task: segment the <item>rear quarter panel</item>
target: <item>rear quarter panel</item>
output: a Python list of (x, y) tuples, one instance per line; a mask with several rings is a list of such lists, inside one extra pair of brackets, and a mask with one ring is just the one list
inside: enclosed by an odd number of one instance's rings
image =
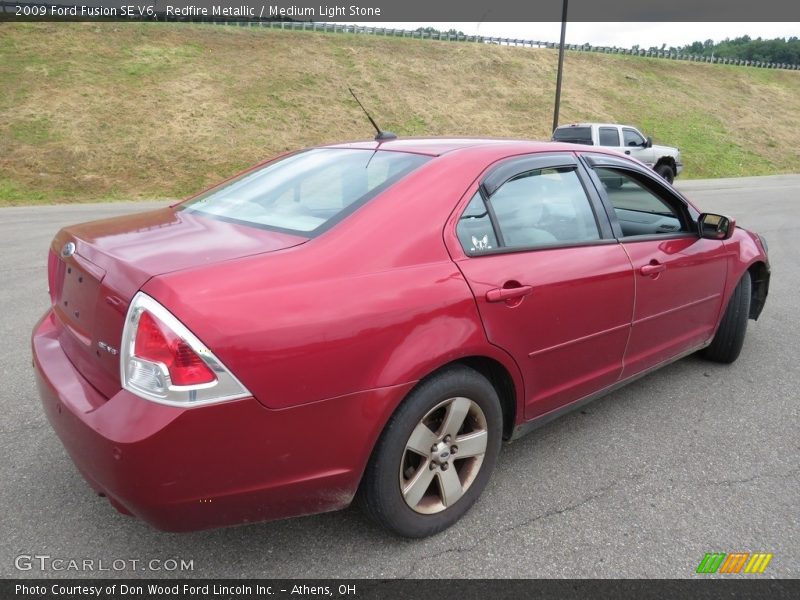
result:
[(489, 356), (505, 365), (521, 392), (519, 372), (509, 356), (487, 342), (472, 293), (445, 248), (442, 233), (446, 220), (475, 176), (482, 170), (486, 160), (475, 153), (457, 160), (435, 159), (330, 230), (298, 247), (158, 277), (145, 284), (144, 291), (159, 300), (207, 344), (257, 398), (269, 408), (280, 409), (357, 392), (416, 381), (448, 362), (467, 356)]

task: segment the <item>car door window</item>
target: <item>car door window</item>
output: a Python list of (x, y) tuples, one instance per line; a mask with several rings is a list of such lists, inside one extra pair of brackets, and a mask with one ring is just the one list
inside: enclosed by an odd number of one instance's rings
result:
[(476, 192), (459, 220), (457, 228), (457, 233), (463, 249), (469, 254), (479, 254), (486, 251), (496, 249), (498, 245), (492, 222), (487, 208), (480, 193)]
[(623, 128), (623, 132), (624, 144), (626, 147), (639, 146), (643, 146), (646, 140), (636, 131), (632, 129), (627, 128)]
[(533, 170), (516, 175), (500, 186), (488, 200), (488, 205), (478, 193), (473, 198), (458, 223), (458, 236), (465, 251), (473, 255), (499, 248), (519, 249), (566, 245), (600, 240), (600, 236), (594, 213), (574, 167)]
[(605, 146), (620, 147), (620, 138), (618, 129), (614, 127), (599, 127), (599, 145)]
[(520, 174), (504, 184), (490, 198), (504, 246), (513, 248), (534, 247), (545, 245), (579, 243), (599, 239), (599, 233), (591, 206), (574, 168), (542, 169)]
[(624, 236), (671, 234), (690, 231), (687, 220), (682, 211), (669, 200), (660, 196), (631, 173), (621, 169), (596, 166), (595, 171), (604, 187), (609, 200), (615, 212)]

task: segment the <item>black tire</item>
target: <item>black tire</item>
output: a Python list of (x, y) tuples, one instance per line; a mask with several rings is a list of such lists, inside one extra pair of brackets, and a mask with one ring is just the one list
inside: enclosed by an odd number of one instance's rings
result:
[(675, 172), (669, 164), (664, 163), (656, 165), (655, 172), (669, 183), (672, 184), (675, 176)]
[[(491, 383), (478, 372), (465, 366), (453, 366), (425, 380), (410, 393), (389, 420), (373, 452), (364, 475), (358, 497), (359, 503), (366, 514), (380, 525), (401, 536), (415, 538), (430, 536), (448, 528), (461, 518), (475, 502), (488, 482), (500, 450), (502, 433), (502, 414), (498, 395)], [(416, 433), (421, 424), (448, 448), (461, 440), (466, 453), (466, 437), (482, 436), (485, 428), (486, 449), (476, 467), (477, 457), (459, 457), (457, 451), (449, 456), (448, 468), (437, 462), (446, 452), (425, 459), (411, 450), (412, 432)], [(454, 401), (463, 404), (463, 399), (470, 400), (469, 411), (451, 441), (446, 441), (443, 432), (449, 415), (458, 413)], [(423, 476), (432, 478), (430, 484), (422, 484), (426, 491), (414, 509), (407, 501), (401, 486), (407, 473), (409, 478), (408, 491), (413, 481), (423, 481)], [(444, 478), (456, 476), (462, 485), (461, 495), (448, 506), (445, 501)], [(422, 514), (420, 507), (431, 511), (440, 500), (441, 506), (436, 513)], [(439, 415), (444, 410), (438, 430), (435, 421), (422, 421)], [(479, 426), (473, 427), (470, 423), (478, 417), (483, 417)], [(417, 466), (407, 466), (417, 456)]]
[(710, 360), (725, 363), (733, 363), (738, 357), (742, 348), (746, 332), (750, 309), (751, 297), (751, 275), (746, 271), (733, 291), (718, 329), (710, 345), (703, 350), (703, 355)]

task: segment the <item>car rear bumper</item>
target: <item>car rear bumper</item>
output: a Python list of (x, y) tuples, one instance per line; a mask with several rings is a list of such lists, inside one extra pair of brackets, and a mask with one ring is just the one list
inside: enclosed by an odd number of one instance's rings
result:
[(682, 173), (684, 166), (682, 163), (678, 162), (677, 164), (676, 162), (676, 176), (680, 175)]
[(352, 500), (368, 457), (385, 420), (414, 383), (368, 391), (283, 410), (269, 410), (252, 398), (188, 409), (157, 404), (122, 390), (106, 400), (74, 368), (58, 342), (58, 324), (49, 311), (34, 329), (32, 340), (34, 369), (45, 414), (79, 470), (97, 492), (107, 496), (120, 511), (134, 515), (165, 531), (186, 531), (335, 510), (347, 506)]

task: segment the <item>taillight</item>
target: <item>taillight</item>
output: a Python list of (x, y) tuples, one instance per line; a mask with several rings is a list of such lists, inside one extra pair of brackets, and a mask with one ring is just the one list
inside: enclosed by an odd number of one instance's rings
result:
[(122, 384), (124, 388), (146, 399), (167, 404), (181, 406), (191, 406), (245, 397), (251, 395), (248, 391), (200, 340), (193, 334), (175, 317), (154, 299), (141, 292), (134, 297), (129, 308), (123, 332), (120, 363)]
[(172, 383), (180, 386), (210, 383), (216, 380), (214, 373), (192, 349), (187, 342), (179, 337), (161, 323), (147, 311), (143, 311), (140, 316), (133, 351), (134, 356), (156, 363), (164, 364), (169, 372)]

